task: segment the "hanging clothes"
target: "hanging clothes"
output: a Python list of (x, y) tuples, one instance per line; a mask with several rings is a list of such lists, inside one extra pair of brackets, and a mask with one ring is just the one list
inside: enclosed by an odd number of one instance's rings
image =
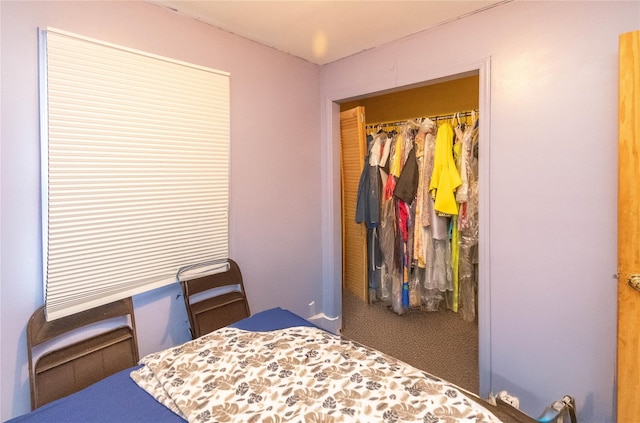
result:
[[(401, 314), (412, 308), (435, 312), (444, 306), (460, 313), (465, 320), (475, 320), (475, 298), (477, 291), (477, 150), (477, 125), (459, 125), (455, 128), (448, 122), (438, 124), (428, 118), (395, 126), (398, 131), (387, 134), (379, 131), (371, 140), (367, 174), (362, 174), (362, 192), (368, 192), (367, 200), (377, 197), (378, 207), (374, 209), (373, 204), (361, 203), (358, 217), (373, 227), (375, 242), (370, 248), (380, 248), (376, 266), (377, 283), (369, 283), (370, 291), (376, 292), (376, 298), (389, 304), (394, 312)], [(378, 192), (370, 183), (377, 181)]]
[(459, 287), (460, 313), (464, 321), (472, 322), (476, 317), (477, 277), (478, 246), (479, 232), (478, 207), (478, 173), (477, 142), (479, 122), (476, 120), (473, 124), (466, 127), (462, 136), (460, 166), (466, 168), (467, 178), (467, 187), (464, 191), (465, 196), (460, 196), (460, 200), (465, 200), (460, 207), (461, 212), (459, 218), (460, 244), (460, 253), (458, 269), (459, 275)]
[[(380, 190), (378, 180), (377, 167), (373, 169), (370, 165), (371, 147), (369, 147), (364, 161), (365, 165), (362, 171), (358, 187), (356, 210), (356, 223), (365, 223), (367, 228), (373, 228), (377, 226), (379, 221)], [(367, 143), (372, 147), (374, 139), (370, 136)]]
[(394, 190), (394, 196), (408, 204), (412, 204), (414, 200), (418, 188), (419, 180), (418, 164), (416, 158), (416, 149), (414, 146), (410, 151), (401, 172)]
[(468, 227), (466, 208), (466, 204), (470, 196), (469, 191), (470, 179), (474, 177), (472, 166), (473, 162), (473, 158), (472, 154), (474, 139), (477, 140), (478, 126), (476, 120), (472, 125), (467, 125), (462, 128), (460, 127), (456, 128), (456, 137), (459, 141), (454, 145), (454, 154), (457, 167), (461, 176), (461, 185), (456, 191), (456, 201), (461, 205), (459, 225), (461, 229)]
[(434, 206), (437, 212), (452, 215), (458, 215), (458, 209), (454, 192), (461, 183), (461, 179), (454, 162), (452, 153), (453, 149), (453, 129), (450, 123), (443, 123), (438, 129), (436, 140), (436, 150), (435, 150), (433, 171), (430, 184), (430, 190), (435, 200)]
[(425, 141), (426, 141), (427, 128), (423, 121), (418, 133), (415, 138), (416, 160), (418, 171), (418, 185), (416, 191), (415, 211), (414, 234), (414, 258), (420, 268), (424, 268), (425, 264), (424, 255), (422, 254), (423, 246), (425, 241), (422, 223), (422, 216), (424, 209), (423, 201), (425, 180), (423, 168), (424, 168)]
[(378, 297), (381, 283), (382, 252), (379, 245), (377, 228), (380, 222), (380, 201), (382, 189), (382, 179), (379, 170), (380, 159), (383, 153), (382, 140), (378, 137), (369, 136), (367, 140), (368, 147), (364, 166), (359, 183), (356, 208), (356, 223), (365, 223), (367, 230), (367, 253), (368, 284), (370, 300)]
[[(393, 190), (395, 186), (395, 176), (389, 172), (386, 178), (386, 182), (383, 190), (381, 207), (380, 238), (380, 246), (382, 251), (383, 261), (381, 288), (381, 300), (393, 303), (395, 299), (401, 296), (401, 288), (398, 273), (396, 246), (397, 231), (395, 223), (396, 219), (395, 206), (393, 196)], [(388, 157), (385, 168), (390, 170), (392, 166), (391, 163), (395, 155), (397, 134), (389, 134), (385, 146), (386, 157)], [(401, 310), (401, 304), (398, 304), (393, 310)]]
[(420, 176), (416, 196), (416, 212), (414, 234), (414, 256), (417, 266), (423, 269), (426, 267), (426, 260), (427, 254), (426, 249), (427, 243), (431, 242), (431, 235), (427, 228), (430, 224), (430, 215), (432, 207), (432, 203), (429, 188), (433, 166), (433, 158), (435, 147), (435, 133), (437, 128), (435, 123), (429, 119), (424, 119), (421, 124), (420, 129), (416, 137), (416, 159), (418, 162), (419, 172)]

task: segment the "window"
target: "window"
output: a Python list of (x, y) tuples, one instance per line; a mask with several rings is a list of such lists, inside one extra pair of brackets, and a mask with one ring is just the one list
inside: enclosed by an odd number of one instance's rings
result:
[(228, 187), (229, 165), (229, 74), (121, 47), (51, 28), (41, 31), (41, 104), (43, 245), (46, 316), (50, 320), (175, 282), (178, 270), (199, 263), (226, 260), (228, 253)]

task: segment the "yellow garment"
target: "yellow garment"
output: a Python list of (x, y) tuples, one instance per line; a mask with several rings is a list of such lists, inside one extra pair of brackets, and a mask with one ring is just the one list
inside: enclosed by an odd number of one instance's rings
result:
[(458, 227), (458, 216), (452, 216), (452, 228), (451, 251), (451, 257), (452, 279), (453, 284), (452, 299), (452, 311), (458, 312), (459, 306), (459, 271), (460, 249), (460, 235)]
[(454, 163), (457, 163), (460, 157), (461, 157), (462, 147), (462, 138), (459, 138), (460, 141), (453, 145), (453, 151), (454, 159)]
[(402, 164), (403, 158), (402, 154), (403, 150), (403, 143), (404, 143), (402, 135), (398, 135), (396, 138), (395, 150), (390, 165), (390, 174), (396, 176), (394, 177), (399, 178), (402, 168), (403, 162)]
[(435, 149), (433, 171), (429, 188), (432, 195), (435, 201), (434, 207), (437, 212), (452, 215), (458, 215), (458, 207), (456, 202), (454, 193), (456, 189), (462, 182), (453, 158), (453, 129), (450, 123), (443, 123), (438, 129), (436, 137), (436, 145)]

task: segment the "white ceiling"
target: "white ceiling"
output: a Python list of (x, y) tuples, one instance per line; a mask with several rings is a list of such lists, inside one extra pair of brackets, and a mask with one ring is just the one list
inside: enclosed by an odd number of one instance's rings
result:
[(506, 3), (512, 0), (383, 1), (352, 0), (348, 1), (322, 0), (257, 1), (179, 0), (148, 0), (148, 1), (230, 32), (320, 65), (326, 64), (368, 49), (373, 48), (469, 15)]

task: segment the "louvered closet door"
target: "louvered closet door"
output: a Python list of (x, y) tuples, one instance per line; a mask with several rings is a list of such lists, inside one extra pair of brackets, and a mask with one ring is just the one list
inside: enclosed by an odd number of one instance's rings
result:
[(617, 376), (618, 374), (617, 423), (637, 423), (640, 415), (640, 337), (640, 261), (640, 67), (640, 31), (624, 34), (620, 37), (619, 78), (619, 129), (618, 164), (619, 168), (618, 219), (618, 349)]
[(340, 113), (341, 141), (341, 171), (342, 231), (343, 289), (353, 293), (366, 302), (368, 298), (367, 290), (367, 277), (366, 230), (364, 224), (357, 224), (355, 220), (357, 195), (359, 180), (364, 164), (364, 159), (366, 152), (366, 138), (364, 118), (364, 107), (358, 107)]

